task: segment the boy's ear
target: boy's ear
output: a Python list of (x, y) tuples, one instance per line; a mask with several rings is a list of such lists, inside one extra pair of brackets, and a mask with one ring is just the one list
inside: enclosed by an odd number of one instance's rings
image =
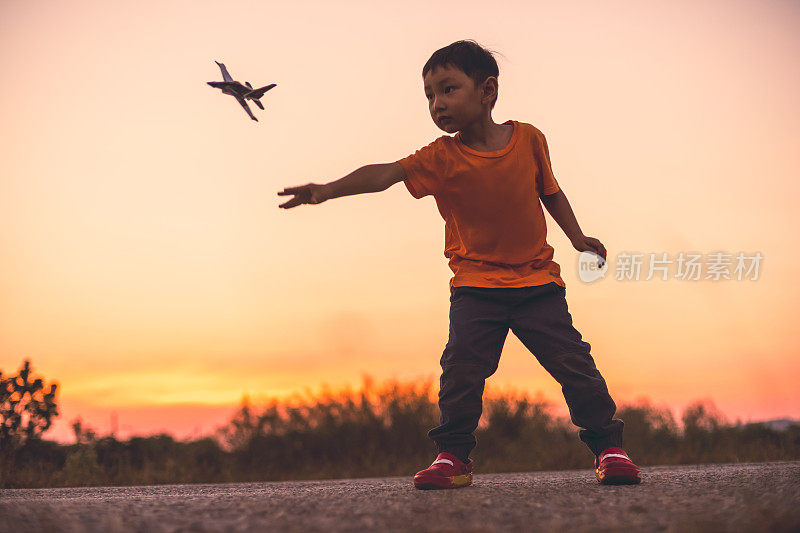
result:
[(497, 78), (493, 76), (491, 76), (486, 79), (482, 85), (482, 95), (481, 99), (482, 103), (491, 103), (497, 96), (499, 85)]

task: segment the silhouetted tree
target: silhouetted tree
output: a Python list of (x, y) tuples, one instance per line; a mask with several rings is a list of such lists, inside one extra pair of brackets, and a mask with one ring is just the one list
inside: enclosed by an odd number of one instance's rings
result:
[(41, 378), (32, 379), (30, 360), (25, 360), (22, 368), (17, 376), (4, 377), (0, 370), (0, 449), (13, 449), (32, 439), (37, 439), (51, 427), (52, 419), (59, 414), (55, 397), (58, 385), (54, 383), (49, 386), (49, 392), (45, 392), (45, 385)]
[(76, 442), (77, 445), (91, 443), (97, 440), (97, 435), (94, 429), (84, 426), (82, 419), (78, 417), (71, 422), (71, 427), (75, 436)]
[(684, 431), (689, 433), (706, 431), (707, 432), (716, 430), (726, 423), (725, 417), (716, 407), (713, 401), (704, 401), (700, 400), (693, 403), (686, 408), (683, 414), (682, 419), (684, 427)]

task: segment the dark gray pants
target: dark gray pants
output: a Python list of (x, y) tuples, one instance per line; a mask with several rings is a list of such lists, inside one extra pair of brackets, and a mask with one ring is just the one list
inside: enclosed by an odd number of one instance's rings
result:
[(596, 367), (590, 352), (590, 345), (573, 326), (565, 297), (566, 289), (553, 281), (544, 285), (516, 288), (451, 287), (449, 338), (441, 358), (442, 371), (439, 396), (440, 425), (427, 433), (435, 442), (439, 452), (448, 451), (465, 461), (477, 443), (473, 433), (477, 427), (482, 411), (482, 398), (486, 379), (497, 370), (502, 349), (509, 328), (561, 386), (573, 423), (580, 428), (579, 437), (596, 456), (609, 447), (622, 445), (623, 420), (615, 419), (616, 406), (609, 394), (605, 381)]

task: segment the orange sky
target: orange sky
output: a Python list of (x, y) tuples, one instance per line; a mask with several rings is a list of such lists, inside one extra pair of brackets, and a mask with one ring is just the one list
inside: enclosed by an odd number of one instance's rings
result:
[[(604, 242), (612, 269), (618, 252), (763, 254), (758, 281), (618, 281), (612, 277), (588, 285), (577, 278), (577, 253), (548, 214), (549, 239), (563, 272), (571, 312), (618, 404), (646, 397), (677, 412), (695, 400), (710, 399), (734, 421), (800, 415), (800, 366), (794, 313), (800, 300), (797, 238), (800, 147), (800, 5), (786, 1), (748, 2), (506, 3), (486, 12), (485, 2), (466, 2), (456, 11), (449, 4), (349, 2), (290, 3), (141, 2), (127, 5), (99, 2), (0, 3), (0, 267), (0, 370), (14, 373), (28, 357), (39, 375), (59, 382), (61, 414), (48, 438), (71, 440), (69, 424), (78, 415), (104, 435), (117, 411), (121, 437), (167, 429), (177, 436), (200, 435), (227, 421), (245, 393), (255, 400), (323, 386), (359, 385), (363, 373), (381, 379), (438, 379), (438, 361), (447, 338), (450, 272), (443, 254), (443, 223), (431, 197), (415, 201), (401, 183), (385, 191), (281, 211), (277, 192), (287, 186), (335, 180), (362, 165), (398, 160), (441, 135), (428, 114), (419, 71), (433, 51), (459, 38), (473, 38), (499, 53), (500, 95), (492, 117), (533, 123), (547, 135), (554, 171), (585, 233)], [(566, 412), (559, 386), (510, 333), (500, 366), (488, 387), (541, 393)], [(235, 78), (260, 86), (277, 82), (253, 123), (232, 99), (204, 83), (222, 78), (213, 60), (224, 61)]]

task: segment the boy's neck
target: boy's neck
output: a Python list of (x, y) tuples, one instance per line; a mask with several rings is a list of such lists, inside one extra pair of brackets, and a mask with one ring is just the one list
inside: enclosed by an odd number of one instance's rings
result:
[(507, 145), (513, 132), (513, 124), (496, 124), (490, 116), (485, 119), (474, 123), (459, 131), (459, 137), (462, 143), (474, 150), (489, 152), (501, 150)]

